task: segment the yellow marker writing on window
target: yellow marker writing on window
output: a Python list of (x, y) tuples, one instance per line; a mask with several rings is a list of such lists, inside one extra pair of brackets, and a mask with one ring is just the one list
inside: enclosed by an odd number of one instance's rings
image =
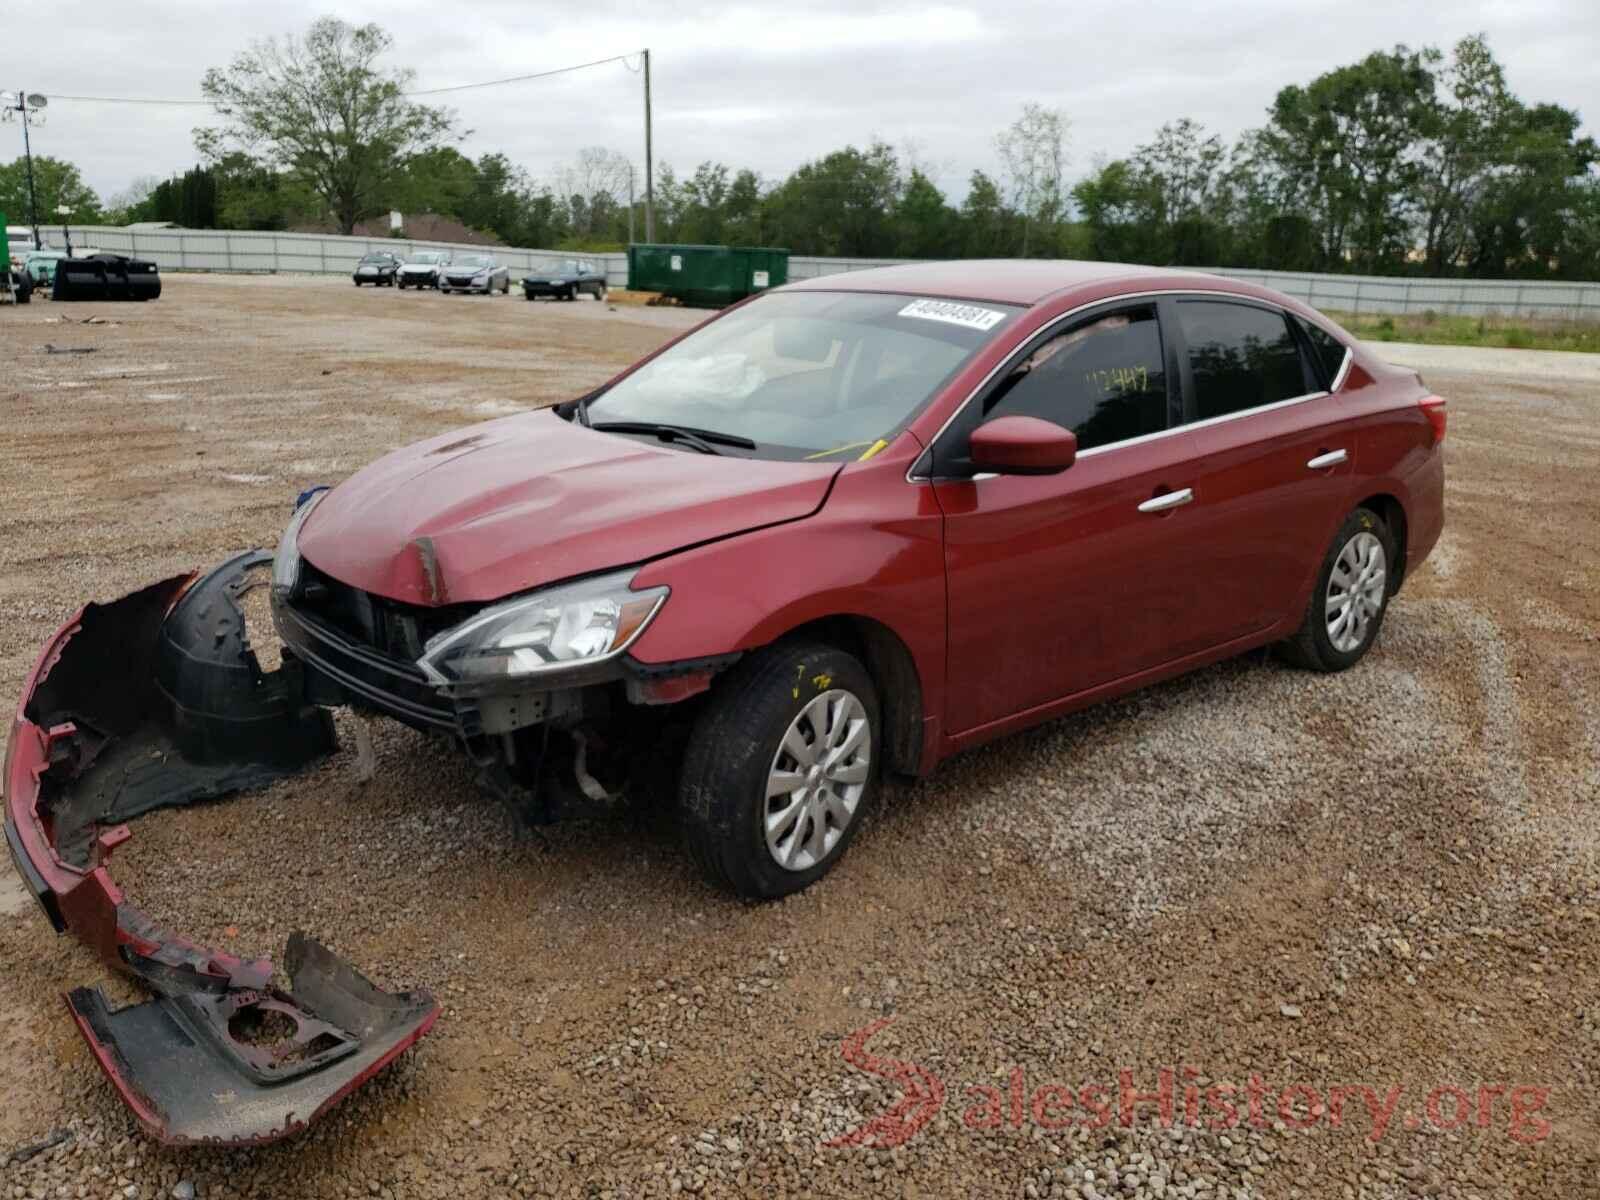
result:
[(805, 462), (824, 458), (850, 450), (871, 445), (868, 441), (858, 441), (825, 450), (806, 456)]

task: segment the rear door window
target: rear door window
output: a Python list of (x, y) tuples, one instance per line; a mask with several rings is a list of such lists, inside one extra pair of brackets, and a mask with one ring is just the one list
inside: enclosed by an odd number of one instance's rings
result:
[(1165, 430), (1168, 426), (1168, 387), (1160, 325), (1154, 305), (1144, 305), (1096, 315), (1036, 347), (985, 401), (984, 418), (1012, 415), (1036, 416), (1073, 430), (1081, 451)]
[(1299, 345), (1283, 312), (1241, 303), (1182, 300), (1175, 305), (1187, 353), (1193, 384), (1196, 421), (1214, 418), (1302, 396), (1316, 389), (1308, 377)]

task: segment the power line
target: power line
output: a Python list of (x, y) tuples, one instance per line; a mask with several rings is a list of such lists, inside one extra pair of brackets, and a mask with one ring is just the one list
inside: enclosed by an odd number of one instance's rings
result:
[[(636, 74), (639, 69), (628, 61), (638, 56), (639, 51), (549, 70), (487, 81), (411, 91), (402, 93), (409, 98), (431, 96), (529, 82), (621, 61)], [(213, 107), (213, 102), (203, 99), (185, 99), (76, 95), (45, 93), (51, 101), (189, 107)]]
[(638, 52), (634, 52), (541, 72), (482, 82), (415, 91), (404, 93), (409, 97), (429, 96), (531, 81), (620, 61), (625, 62)]

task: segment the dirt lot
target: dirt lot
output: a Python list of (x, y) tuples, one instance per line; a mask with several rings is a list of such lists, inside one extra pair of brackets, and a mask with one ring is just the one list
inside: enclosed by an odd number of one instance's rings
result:
[[(276, 955), (290, 929), (306, 928), (389, 986), (427, 984), (446, 1001), (446, 1016), (415, 1052), (302, 1138), (257, 1152), (165, 1152), (138, 1134), (66, 1019), (60, 993), (105, 974), (72, 940), (56, 939), (0, 866), (0, 1197), (89, 1196), (954, 1196), (1600, 1196), (1600, 489), (1600, 371), (1585, 356), (1386, 347), (1450, 398), (1448, 531), (1392, 609), (1375, 653), (1346, 675), (1314, 678), (1253, 655), (964, 756), (915, 787), (895, 787), (837, 872), (787, 903), (749, 908), (700, 883), (670, 823), (570, 825), (533, 840), (474, 792), (463, 766), (401, 728), (380, 732), (378, 777), (359, 783), (348, 751), (311, 775), (235, 802), (148, 817), (117, 856), (118, 881), (157, 918), (207, 944)], [(575, 394), (694, 318), (680, 311), (358, 290), (338, 281), (172, 277), (160, 303), (1, 309), (0, 702), (8, 711), (41, 642), (73, 606), (274, 539), (300, 486), (339, 479), (384, 450), (462, 423)], [(936, 1116), (902, 1145), (826, 1145), (897, 1101), (915, 1063), (946, 1097)], [(1174, 1071), (1172, 1127), (1146, 1099), (1121, 1123), (1119, 1088), (1158, 1094), (1164, 1067)], [(58, 1131), (69, 1140), (20, 1164), (6, 1154)], [(850, 1033), (890, 1017), (851, 1064), (842, 1051)]]

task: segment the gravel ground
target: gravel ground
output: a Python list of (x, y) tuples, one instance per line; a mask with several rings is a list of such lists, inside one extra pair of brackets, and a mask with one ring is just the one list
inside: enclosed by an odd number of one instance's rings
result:
[[(1372, 656), (1345, 675), (1314, 678), (1254, 654), (962, 756), (916, 786), (895, 786), (838, 871), (803, 896), (752, 908), (704, 887), (679, 849), (670, 816), (635, 825), (575, 823), (533, 840), (475, 794), (463, 766), (399, 727), (376, 728), (377, 777), (361, 783), (348, 751), (306, 776), (234, 802), (147, 817), (118, 856), (117, 879), (158, 920), (236, 952), (279, 953), (288, 931), (303, 927), (388, 985), (432, 986), (447, 1014), (419, 1048), (303, 1137), (258, 1151), (165, 1151), (138, 1134), (65, 1018), (59, 993), (105, 974), (71, 939), (55, 939), (0, 866), (0, 1196), (558, 1196), (1461, 1197), (1600, 1195), (1600, 1001), (1596, 992), (1600, 923), (1600, 492), (1600, 411), (1593, 358), (1386, 346), (1451, 400), (1448, 528), (1438, 552), (1407, 584)], [(170, 277), (160, 303), (0, 309), (7, 357), (0, 467), (0, 702), (9, 708), (40, 643), (73, 606), (274, 538), (298, 487), (341, 477), (383, 450), (462, 423), (576, 393), (694, 318), (681, 311), (357, 290), (331, 281)], [(900, 1098), (908, 1063), (942, 1087), (943, 1105), (918, 1133), (850, 1136)], [(1119, 1086), (1158, 1093), (1162, 1068), (1174, 1071), (1172, 1124), (1147, 1100), (1120, 1121)], [(849, 1034), (884, 1021), (859, 1051), (845, 1057)], [(1251, 1120), (1252, 1076), (1268, 1098)], [(61, 1137), (23, 1162), (7, 1155)], [(1241, 1120), (1223, 1120), (1228, 1084)]]

